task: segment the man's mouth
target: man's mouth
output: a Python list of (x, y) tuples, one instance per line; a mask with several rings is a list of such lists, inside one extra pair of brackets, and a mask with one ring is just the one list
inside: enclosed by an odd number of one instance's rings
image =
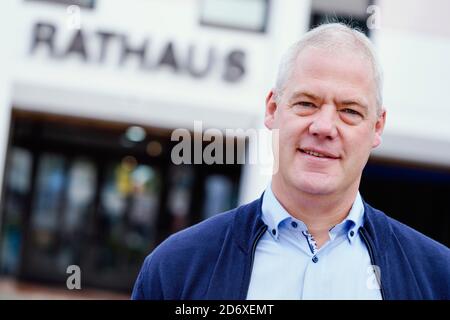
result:
[(308, 149), (300, 149), (302, 148), (298, 149), (303, 153), (319, 158), (338, 159), (339, 157), (329, 152), (316, 150)]

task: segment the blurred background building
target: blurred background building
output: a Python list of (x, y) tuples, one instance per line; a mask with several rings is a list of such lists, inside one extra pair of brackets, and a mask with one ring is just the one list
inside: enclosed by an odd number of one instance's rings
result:
[[(361, 193), (368, 202), (448, 246), (450, 211), (447, 202), (450, 192), (450, 104), (447, 94), (450, 83), (450, 24), (447, 19), (450, 3), (445, 0), (420, 1), (318, 0), (107, 0), (7, 0), (0, 3), (2, 49), (0, 55), (0, 179), (2, 188), (0, 212), (0, 298), (14, 297), (14, 288), (28, 283), (34, 294), (23, 297), (127, 298), (144, 257), (167, 236), (217, 213), (259, 197), (271, 178), (258, 165), (244, 164), (210, 164), (175, 165), (171, 160), (171, 150), (179, 142), (170, 140), (172, 131), (184, 127), (193, 133), (193, 143), (208, 144), (194, 129), (194, 121), (202, 121), (203, 129), (263, 129), (264, 98), (273, 83), (281, 53), (308, 29), (326, 21), (343, 21), (360, 28), (376, 43), (385, 72), (384, 99), (388, 112), (383, 144), (372, 156), (363, 176)], [(66, 287), (68, 265), (80, 265), (82, 290), (72, 297)], [(238, 137), (226, 137), (251, 149), (256, 140), (244, 134)], [(44, 294), (43, 288), (60, 291)]]

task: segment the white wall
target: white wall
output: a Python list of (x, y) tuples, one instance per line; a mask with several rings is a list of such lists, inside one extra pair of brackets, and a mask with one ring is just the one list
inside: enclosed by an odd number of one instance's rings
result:
[(387, 111), (387, 123), (383, 145), (373, 153), (377, 155), (449, 166), (450, 162), (450, 101), (448, 94), (450, 83), (450, 21), (437, 18), (448, 13), (449, 5), (448, 1), (433, 0), (429, 2), (419, 1), (390, 1), (384, 0), (379, 2), (381, 10), (381, 28), (374, 33), (374, 40), (378, 48), (385, 75), (384, 94), (384, 100)]
[[(128, 34), (130, 42), (141, 43), (145, 37), (150, 37), (149, 55), (151, 60), (155, 60), (168, 40), (174, 40), (178, 59), (185, 58), (189, 44), (194, 43), (204, 55), (208, 46), (215, 46), (217, 54), (215, 67), (210, 76), (200, 79), (194, 79), (184, 73), (177, 74), (165, 69), (145, 71), (138, 70), (136, 60), (120, 68), (112, 55), (102, 64), (94, 62), (84, 63), (76, 56), (69, 59), (50, 59), (46, 50), (41, 50), (33, 55), (29, 55), (32, 27), (38, 21), (50, 22), (58, 26), (57, 37), (57, 47), (66, 47), (74, 31), (65, 26), (69, 17), (64, 6), (25, 2), (21, 2), (20, 13), (14, 15), (20, 19), (19, 28), (8, 40), (20, 42), (17, 56), (20, 63), (14, 77), (15, 89), (13, 95), (14, 102), (22, 107), (53, 111), (57, 108), (62, 113), (103, 118), (118, 118), (145, 124), (165, 126), (192, 126), (194, 120), (203, 120), (205, 127), (216, 126), (224, 128), (249, 125), (260, 110), (261, 95), (265, 92), (267, 63), (270, 59), (270, 46), (263, 34), (225, 30), (200, 26), (198, 1), (190, 0), (155, 1), (135, 0), (125, 5), (121, 0), (97, 1), (97, 8), (93, 11), (81, 9), (81, 27), (87, 34), (88, 51), (94, 56), (98, 55), (99, 43), (93, 34), (100, 29)], [(227, 83), (221, 79), (225, 55), (232, 49), (243, 49), (246, 53), (246, 75), (243, 80), (235, 83)], [(109, 53), (118, 56), (118, 47), (112, 44)]]

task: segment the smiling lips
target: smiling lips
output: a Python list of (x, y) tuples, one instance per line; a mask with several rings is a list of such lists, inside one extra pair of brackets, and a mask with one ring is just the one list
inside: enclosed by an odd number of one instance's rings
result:
[(303, 153), (311, 156), (319, 158), (332, 159), (339, 159), (340, 157), (330, 152), (323, 150), (316, 149), (310, 148), (300, 148), (299, 150)]

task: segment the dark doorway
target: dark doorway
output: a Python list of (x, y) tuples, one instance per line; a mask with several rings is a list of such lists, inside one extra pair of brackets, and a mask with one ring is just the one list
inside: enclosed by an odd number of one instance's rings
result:
[(432, 238), (448, 246), (450, 245), (450, 207), (447, 202), (450, 192), (450, 168), (439, 168), (409, 163), (389, 161), (380, 159), (371, 159), (364, 170), (360, 189), (363, 197), (368, 203), (392, 217), (406, 224)]

